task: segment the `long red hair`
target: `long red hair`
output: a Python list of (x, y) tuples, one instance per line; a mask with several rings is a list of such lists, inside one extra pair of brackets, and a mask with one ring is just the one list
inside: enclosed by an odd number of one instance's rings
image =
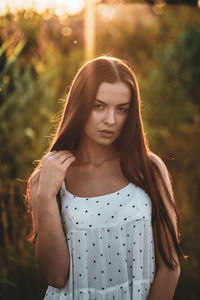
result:
[[(125, 61), (112, 57), (104, 56), (100, 56), (84, 64), (77, 73), (71, 85), (66, 101), (62, 116), (57, 128), (53, 139), (47, 152), (55, 150), (69, 150), (73, 152), (79, 145), (81, 133), (91, 111), (98, 88), (102, 82), (106, 82), (113, 83), (119, 81), (126, 83), (131, 88), (131, 103), (127, 118), (122, 131), (115, 143), (116, 147), (120, 150), (120, 164), (125, 177), (130, 181), (144, 189), (151, 199), (152, 203), (152, 221), (154, 236), (159, 247), (159, 251), (162, 258), (165, 263), (170, 269), (174, 269), (174, 260), (169, 240), (169, 234), (177, 254), (178, 258), (185, 258), (180, 246), (179, 231), (179, 218), (172, 193), (170, 192), (159, 166), (152, 157), (152, 152), (149, 148), (145, 135), (141, 115), (141, 103), (139, 89), (136, 77), (134, 73)], [(168, 211), (159, 188), (158, 177), (167, 196), (168, 202), (176, 217), (176, 226), (172, 220), (172, 216)], [(26, 198), (30, 215), (31, 213), (30, 183), (33, 172), (28, 181)], [(165, 232), (165, 246), (167, 243), (167, 250), (164, 245), (162, 232)], [(41, 168), (41, 159), (35, 170)], [(34, 236), (34, 227), (31, 235)]]

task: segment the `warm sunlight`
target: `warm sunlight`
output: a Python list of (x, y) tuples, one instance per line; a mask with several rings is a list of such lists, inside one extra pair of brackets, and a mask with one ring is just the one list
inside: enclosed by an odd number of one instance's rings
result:
[[(58, 15), (65, 13), (63, 12), (65, 12), (69, 14), (75, 14), (81, 11), (84, 7), (84, 0), (53, 0), (55, 1), (51, 1), (51, 8), (52, 6)], [(37, 1), (40, 2), (40, 0)]]
[[(54, 14), (60, 17), (61, 19), (67, 15), (72, 15), (76, 14), (80, 12), (85, 8), (84, 15), (84, 32), (85, 52), (85, 56), (87, 60), (93, 57), (95, 52), (95, 15), (96, 5), (101, 1), (97, 0), (37, 0), (0, 0), (0, 15), (6, 14), (8, 12), (14, 13), (20, 10), (32, 10), (42, 14), (43, 13), (48, 10), (50, 14)], [(63, 28), (61, 33), (63, 36), (67, 36), (71, 34), (71, 30), (68, 26), (68, 28)], [(43, 16), (45, 17), (45, 13)]]
[(85, 49), (85, 56), (87, 60), (93, 58), (95, 51), (95, 1), (91, 0), (86, 0), (86, 5), (85, 14), (84, 21), (85, 19), (84, 26), (84, 31)]
[(74, 0), (72, 1), (68, 0), (67, 2), (67, 6), (68, 12), (70, 12), (72, 14), (76, 13), (82, 10), (84, 6), (84, 0), (78, 0), (74, 1)]
[(75, 14), (80, 12), (84, 7), (84, 0), (31, 0), (1, 0), (0, 3), (0, 14), (4, 14), (8, 11), (13, 12), (13, 13), (21, 9), (33, 9), (41, 13), (45, 11), (47, 8), (51, 10), (56, 14), (60, 16), (60, 15), (69, 14)]

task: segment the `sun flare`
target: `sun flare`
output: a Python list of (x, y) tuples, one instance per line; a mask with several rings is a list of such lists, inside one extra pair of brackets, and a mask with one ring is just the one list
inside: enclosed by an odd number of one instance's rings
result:
[(84, 0), (78, 0), (74, 1), (74, 0), (72, 1), (68, 0), (67, 2), (67, 6), (68, 12), (72, 14), (76, 13), (80, 11), (84, 8)]
[(53, 10), (55, 14), (60, 15), (66, 14), (70, 14), (72, 15), (80, 12), (84, 8), (85, 2), (84, 0), (31, 0), (1, 0), (0, 3), (0, 14), (4, 14), (8, 11), (14, 13), (19, 10), (22, 9), (32, 9), (37, 11), (40, 13), (44, 12), (47, 9)]

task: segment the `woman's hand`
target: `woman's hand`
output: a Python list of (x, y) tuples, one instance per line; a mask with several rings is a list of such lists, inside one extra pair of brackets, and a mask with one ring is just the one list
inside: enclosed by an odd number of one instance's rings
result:
[(31, 203), (33, 215), (33, 220), (34, 226), (37, 232), (38, 224), (38, 214), (39, 210), (43, 210), (48, 208), (50, 203), (54, 206), (56, 203), (56, 196), (64, 179), (67, 169), (71, 163), (75, 160), (75, 156), (69, 151), (65, 150), (66, 151), (53, 151), (46, 154), (42, 159), (42, 165), (41, 169), (37, 169), (31, 176)]
[(65, 176), (67, 170), (71, 163), (76, 159), (72, 152), (68, 151), (69, 150), (65, 150), (63, 151), (53, 151), (46, 154), (42, 159), (42, 166), (40, 174), (39, 182), (38, 187), (38, 193), (45, 194), (47, 198), (55, 198), (61, 186)]
[(36, 259), (40, 270), (49, 285), (59, 288), (64, 287), (70, 268), (70, 255), (68, 246), (65, 235), (59, 210), (56, 199), (56, 196), (60, 188), (65, 176), (67, 170), (70, 165), (75, 159), (74, 155), (69, 151), (53, 151), (46, 154), (42, 159), (42, 164), (40, 169), (35, 170), (31, 177), (31, 201), (33, 217), (33, 226), (36, 233), (37, 231), (36, 250)]

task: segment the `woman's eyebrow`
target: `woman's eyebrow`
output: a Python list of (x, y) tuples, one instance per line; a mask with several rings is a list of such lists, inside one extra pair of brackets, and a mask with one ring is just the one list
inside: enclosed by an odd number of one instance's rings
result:
[[(126, 102), (122, 103), (117, 105), (118, 106), (130, 105), (130, 102)], [(105, 105), (107, 105), (107, 103), (106, 103), (101, 100), (97, 98), (94, 100), (97, 101)]]

